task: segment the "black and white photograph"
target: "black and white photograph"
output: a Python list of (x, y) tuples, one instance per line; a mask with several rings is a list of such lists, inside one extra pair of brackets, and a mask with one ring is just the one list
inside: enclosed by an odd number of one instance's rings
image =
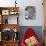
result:
[(36, 19), (36, 10), (35, 6), (27, 6), (25, 9), (25, 19), (32, 19), (30, 20)]

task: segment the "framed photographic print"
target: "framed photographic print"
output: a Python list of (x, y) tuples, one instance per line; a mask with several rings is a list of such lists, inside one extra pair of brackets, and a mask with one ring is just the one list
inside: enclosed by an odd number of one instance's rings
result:
[(2, 10), (2, 15), (9, 15), (9, 10)]
[(36, 17), (36, 10), (35, 6), (27, 6), (25, 9), (25, 19), (29, 19), (34, 20)]

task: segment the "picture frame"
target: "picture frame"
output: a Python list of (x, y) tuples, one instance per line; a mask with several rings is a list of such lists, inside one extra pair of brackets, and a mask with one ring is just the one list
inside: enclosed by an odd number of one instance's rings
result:
[(25, 19), (28, 20), (26, 19), (31, 20), (35, 20), (36, 18), (36, 7), (34, 6), (26, 6), (25, 9)]
[(2, 10), (2, 15), (9, 15), (9, 10)]

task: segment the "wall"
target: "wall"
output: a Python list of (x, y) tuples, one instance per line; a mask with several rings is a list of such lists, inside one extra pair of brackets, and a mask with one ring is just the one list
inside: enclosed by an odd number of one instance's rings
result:
[[(21, 17), (20, 24), (23, 26), (42, 26), (43, 24), (43, 13), (42, 8), (43, 8), (42, 4), (42, 0), (31, 0), (33, 1), (29, 0), (26, 0), (24, 1), (23, 2), (21, 1), (20, 0), (21, 6), (20, 10), (21, 8), (20, 14), (21, 12), (20, 16), (21, 14), (20, 19)], [(24, 11), (26, 6), (29, 6), (27, 5), (31, 6), (35, 6), (36, 8), (36, 20), (25, 20), (25, 17), (24, 19), (25, 15), (25, 12)]]
[[(43, 26), (44, 22), (43, 24), (43, 11), (42, 0), (20, 0), (22, 1), (18, 0), (17, 1), (18, 4), (16, 5), (20, 7), (19, 14), (20, 15), (19, 20), (19, 24), (22, 26)], [(28, 6), (35, 6), (36, 8), (36, 19), (34, 20), (25, 20), (25, 7)], [(10, 1), (6, 0), (0, 0), (0, 6), (2, 7), (6, 6), (5, 7), (9, 6), (7, 7), (11, 6), (14, 6), (15, 5), (14, 1), (16, 0), (8, 0)]]

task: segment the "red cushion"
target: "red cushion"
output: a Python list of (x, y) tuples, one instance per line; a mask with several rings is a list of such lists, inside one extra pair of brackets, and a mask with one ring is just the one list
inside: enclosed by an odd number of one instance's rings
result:
[[(37, 36), (35, 32), (34, 32), (32, 28), (28, 28), (30, 29), (26, 29), (28, 30), (26, 31), (24, 36), (22, 40), (22, 44), (21, 42), (22, 46), (26, 46), (25, 39), (29, 39), (27, 38), (34, 36), (36, 37)], [(36, 44), (36, 46), (37, 46), (37, 45)]]

